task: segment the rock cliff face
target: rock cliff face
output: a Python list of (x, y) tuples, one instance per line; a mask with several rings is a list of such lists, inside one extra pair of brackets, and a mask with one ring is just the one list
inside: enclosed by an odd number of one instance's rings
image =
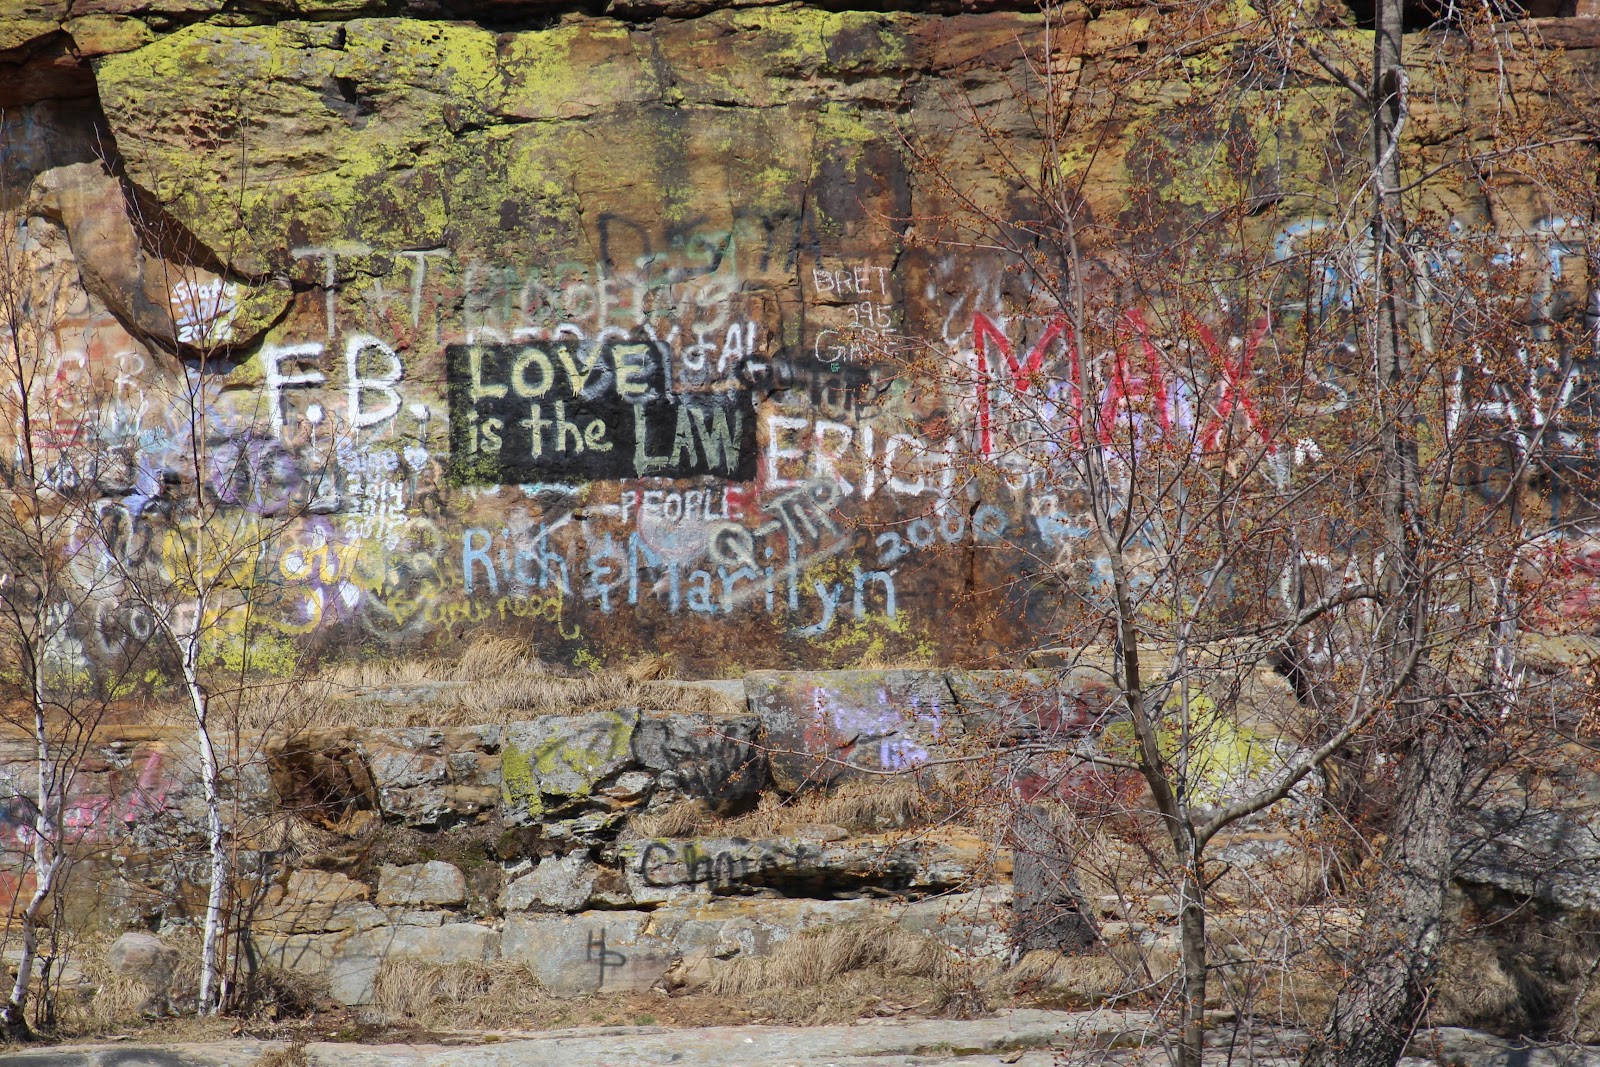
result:
[[(247, 622), (220, 624), (215, 655), (285, 672), (308, 658), (428, 650), (488, 629), (533, 636), (551, 658), (589, 664), (655, 646), (702, 670), (914, 656), (984, 666), (1048, 628), (1058, 589), (1093, 586), (1097, 567), (1075, 504), (996, 460), (984, 468), (991, 408), (986, 382), (958, 386), (902, 372), (908, 359), (933, 353), (960, 369), (1061, 340), (1011, 310), (1019, 283), (1000, 258), (945, 240), (951, 176), (978, 201), (1004, 210), (1014, 186), (991, 165), (993, 135), (1027, 159), (1030, 120), (1014, 89), (1031, 75), (1022, 49), (1046, 47), (1041, 14), (981, 7), (934, 13), (638, 1), (593, 14), (550, 5), (184, 0), (28, 0), (0, 22), (0, 106), (5, 106), (1, 195), (48, 350), (44, 443), (61, 486), (95, 493), (124, 565), (161, 573), (201, 502), (240, 540), (258, 543)], [(1162, 118), (1177, 90), (1153, 84), (1092, 170), (1091, 196), (1109, 218), (1136, 180), (1184, 217), (1215, 191), (1207, 152), (1246, 140), (1262, 161), (1241, 177), (1269, 201), (1320, 164), (1301, 158), (1306, 117), (1283, 100), (1190, 124), (1177, 151)], [(1065, 81), (1136, 59), (1144, 15), (1066, 7), (1051, 27), (1049, 58)], [(108, 600), (75, 618), (59, 655), (101, 673), (129, 655), (149, 626), (139, 607)], [(1580, 67), (1600, 34), (1580, 19), (1558, 21)], [(1290, 246), (1309, 223), (1270, 211), (1255, 223)], [(1479, 225), (1470, 196), (1448, 191), (1439, 203)], [(1218, 307), (1219, 329), (1245, 329)], [(913, 145), (938, 163), (913, 167)]]
[[(916, 204), (898, 136), (902, 125), (950, 122), (934, 90), (981, 61), (986, 92), (1040, 19), (1007, 12), (942, 17), (787, 6), (710, 11), (691, 18), (514, 15), (494, 8), (477, 21), (369, 16), (362, 4), (241, 16), (194, 8), (64, 8), (12, 23), (20, 94), (8, 113), (7, 206), (23, 211), (31, 260), (65, 286), (57, 432), (127, 456), (100, 487), (136, 528), (165, 521), (141, 505), (164, 481), (179, 485), (189, 427), (175, 393), (181, 358), (222, 357), (203, 377), (213, 482), (201, 491), (250, 515), (298, 515), (273, 533), (271, 636), (315, 649), (420, 647), (488, 626), (532, 633), (556, 655), (605, 657), (648, 640), (702, 663), (856, 660), (869, 650), (962, 656), (984, 630), (1004, 644), (1017, 622), (950, 612), (960, 592), (1001, 579), (989, 549), (1029, 526), (1016, 501), (974, 508), (951, 498), (955, 462), (931, 416), (938, 397), (896, 377), (897, 347), (952, 314), (926, 259), (910, 268), (905, 233)], [(869, 515), (902, 525), (879, 532), (861, 523)]]

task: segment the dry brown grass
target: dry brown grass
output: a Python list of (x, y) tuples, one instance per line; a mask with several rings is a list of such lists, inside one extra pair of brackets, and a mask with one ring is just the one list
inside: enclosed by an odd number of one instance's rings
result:
[(453, 670), (450, 664), (418, 659), (408, 660), (369, 659), (351, 663), (341, 664), (317, 675), (317, 679), (337, 689), (354, 689), (425, 684), (449, 680)]
[[(195, 1020), (200, 972), (200, 932), (186, 930), (162, 937), (177, 953), (177, 962), (166, 991), (155, 991), (141, 981), (111, 973), (105, 958), (115, 937), (101, 933), (76, 939), (70, 944), (68, 956), (80, 965), (86, 983), (80, 991), (64, 990), (59, 1003), (60, 1036), (102, 1034), (155, 1027), (163, 1040), (209, 1040), (220, 1016)], [(303, 1018), (332, 1005), (324, 978), (266, 966), (242, 978), (230, 1009), (233, 1027), (240, 1016), (259, 1022)], [(176, 1025), (181, 1036), (169, 1036), (168, 1031)]]
[(875, 643), (862, 654), (854, 669), (867, 670), (892, 670), (896, 669), (915, 670), (935, 669), (938, 665), (936, 658), (931, 655), (914, 655), (886, 656), (882, 648)]
[(1508, 923), (1496, 927), (1491, 938), (1479, 932), (1447, 945), (1442, 954), (1430, 1024), (1453, 1025), (1504, 1033), (1526, 1033), (1541, 1038), (1556, 1036), (1587, 1043), (1600, 1039), (1600, 969), (1592, 932), (1580, 929), (1542, 927), (1539, 923)]
[(816, 790), (785, 798), (768, 791), (754, 810), (732, 817), (719, 816), (698, 800), (684, 800), (656, 812), (632, 816), (623, 830), (625, 840), (698, 836), (758, 838), (779, 836), (811, 827), (832, 826), (854, 833), (877, 833), (930, 826), (947, 811), (942, 799), (912, 778), (845, 782), (830, 792)]
[(434, 657), (396, 659), (368, 658), (353, 662), (340, 663), (320, 670), (314, 677), (337, 690), (352, 690), (459, 682), (478, 682), (511, 673), (520, 674), (549, 673), (529, 642), (494, 635), (472, 640), (455, 661)]
[(885, 1007), (925, 1014), (969, 1015), (987, 1009), (971, 968), (935, 938), (909, 932), (887, 918), (838, 923), (799, 932), (779, 945), (768, 957), (732, 959), (710, 968), (705, 987), (710, 995), (746, 1001), (763, 1016), (774, 1021), (819, 1023), (849, 1021)]
[[(1343, 978), (1338, 958), (1345, 955), (1356, 928), (1355, 917), (1343, 909), (1295, 908), (1281, 905), (1238, 908), (1220, 902), (1207, 921), (1208, 961), (1215, 975), (1208, 992), (1208, 1004), (1293, 1026), (1316, 1027), (1324, 1021)], [(1286, 899), (1293, 897), (1292, 888), (1283, 890)]]
[[(1043, 950), (1031, 952), (990, 984), (991, 992), (998, 997), (1064, 1010), (1085, 1010), (1101, 1006), (1153, 1007), (1175, 992), (1180, 962), (1176, 949), (1166, 944), (1145, 945), (1129, 939), (1111, 940), (1098, 951), (1069, 955)], [(1209, 961), (1216, 973), (1209, 987), (1208, 1008), (1225, 1008), (1294, 1026), (1317, 1026), (1323, 1021), (1337, 991), (1339, 975), (1325, 955), (1309, 950), (1275, 959), (1245, 955), (1241, 946), (1214, 946)]]
[(668, 680), (677, 677), (675, 663), (671, 655), (659, 654), (651, 654), (640, 658), (623, 668), (624, 676), (634, 681), (642, 682)]
[(265, 966), (247, 978), (240, 992), (236, 1013), (247, 1015), (257, 1020), (276, 1021), (307, 1018), (334, 1005), (325, 976), (291, 971), (273, 966)]
[(1218, 968), (1218, 977), (1208, 1001), (1212, 1006), (1231, 1008), (1240, 1013), (1299, 1027), (1315, 1027), (1322, 1024), (1333, 1005), (1341, 980), (1340, 969), (1326, 953), (1316, 948), (1307, 948), (1288, 956), (1251, 957), (1233, 953), (1219, 953), (1213, 962)]
[(106, 956), (115, 936), (107, 935), (81, 939), (72, 947), (84, 975), (94, 991), (87, 1001), (67, 1001), (62, 1004), (65, 1028), (70, 1031), (92, 1033), (139, 1024), (143, 1021), (167, 1014), (170, 1007), (180, 1009), (191, 1006), (198, 987), (198, 938), (183, 937), (171, 942), (179, 951), (178, 963), (167, 990), (156, 990), (144, 982), (112, 972), (106, 962)]
[[(336, 665), (310, 676), (289, 681), (257, 683), (216, 697), (212, 712), (228, 724), (248, 731), (299, 731), (310, 727), (373, 726), (455, 726), (503, 723), (542, 714), (565, 714), (632, 706), (655, 710), (721, 714), (745, 710), (743, 704), (706, 687), (674, 681), (675, 667), (671, 657), (649, 653), (617, 669), (596, 674), (564, 675), (542, 663), (529, 643), (503, 637), (487, 637), (472, 642), (455, 662), (431, 658), (396, 660), (373, 659)], [(163, 703), (142, 710), (141, 721), (169, 726), (187, 726), (192, 712), (182, 703)]]
[(270, 1050), (263, 1053), (250, 1067), (311, 1067), (311, 1063), (306, 1053), (304, 1041), (291, 1041), (282, 1048)]
[(1571, 1039), (1584, 1044), (1600, 1043), (1600, 980), (1600, 976), (1591, 973), (1586, 981), (1582, 982), (1570, 1002), (1570, 1031)]
[(441, 677), (461, 682), (479, 682), (509, 674), (527, 674), (548, 673), (530, 643), (504, 637), (486, 637), (472, 641), (452, 668), (446, 667)]
[(1433, 1022), (1444, 1025), (1476, 1026), (1502, 1024), (1519, 1013), (1521, 992), (1516, 981), (1502, 966), (1492, 946), (1479, 940), (1449, 945), (1443, 953), (1435, 991)]
[(87, 1012), (89, 1025), (99, 1028), (111, 1028), (141, 1019), (155, 1013), (158, 1006), (152, 1003), (149, 988), (145, 983), (124, 977), (112, 975), (98, 982)]
[(697, 799), (686, 799), (674, 803), (658, 811), (631, 816), (625, 824), (622, 835), (624, 840), (641, 840), (718, 835), (728, 821), (713, 813), (704, 801)]
[[(1066, 819), (1052, 820), (1051, 825), (1074, 826), (1078, 832), (1068, 834), (1063, 843), (1072, 847), (1077, 857), (1076, 873), (1083, 891), (1092, 900), (1102, 897), (1127, 897), (1161, 890), (1168, 884), (1159, 868), (1160, 852), (1154, 860), (1149, 853), (1120, 836), (1092, 823), (1073, 823)], [(1054, 806), (1047, 806), (1047, 811), (1054, 812)]]
[[(47, 1035), (50, 1040), (104, 1040), (108, 1038), (155, 1044), (202, 1043), (224, 1041), (239, 1034), (240, 1014), (194, 1016), (195, 992), (178, 990), (172, 1006), (186, 1014), (168, 1015), (165, 1002), (151, 1003), (146, 985), (110, 974), (104, 956), (113, 938), (100, 933), (71, 940), (67, 945), (68, 957), (82, 965), (86, 985), (63, 988), (57, 1003), (56, 1025)], [(271, 984), (305, 986), (305, 979), (277, 974), (268, 979)], [(272, 1059), (270, 1054), (252, 1066), (275, 1065), (297, 1067), (303, 1060)], [(252, 1013), (252, 1027), (265, 1019), (276, 1020), (284, 1017), (281, 1012)], [(180, 964), (181, 973), (174, 982), (175, 987), (187, 975), (198, 976), (198, 964), (185, 968)], [(191, 956), (198, 958), (197, 938), (193, 944), (179, 941)], [(10, 1049), (0, 1042), (0, 1061)]]
[(911, 827), (928, 823), (942, 813), (939, 799), (912, 777), (846, 782), (827, 794), (821, 805), (820, 822), (859, 832), (870, 832)]
[(571, 678), (548, 675), (511, 675), (471, 686), (458, 694), (452, 702), (428, 719), (429, 724), (450, 725), (511, 721), (532, 714), (564, 714), (629, 706), (689, 713), (734, 713), (744, 710), (743, 704), (709, 688), (670, 681), (637, 680), (619, 672)]
[(1029, 953), (996, 981), (995, 985), (1012, 997), (1024, 998), (1035, 1004), (1078, 1010), (1128, 1000), (1142, 1000), (1166, 983), (1176, 970), (1177, 958), (1173, 952), (1118, 942), (1100, 952), (1066, 955), (1055, 951), (1037, 950)]
[(460, 1029), (536, 1026), (558, 1006), (525, 964), (509, 961), (469, 962), (438, 964), (415, 958), (397, 957), (383, 961), (374, 980), (374, 1008), (392, 1020), (432, 1029)]
[[(498, 724), (549, 714), (572, 714), (629, 707), (690, 713), (727, 714), (743, 711), (743, 704), (707, 687), (664, 680), (637, 680), (619, 672), (573, 678), (545, 673), (511, 671), (488, 675), (477, 681), (431, 678), (388, 678), (352, 686), (324, 677), (254, 687), (248, 693), (218, 700), (219, 717), (245, 731), (296, 732), (308, 728), (437, 726), (441, 727)], [(158, 705), (143, 713), (143, 722), (179, 727), (188, 726), (190, 711), (182, 705)], [(356, 668), (340, 668), (341, 673), (356, 674)], [(369, 679), (378, 677), (376, 671), (363, 671)]]

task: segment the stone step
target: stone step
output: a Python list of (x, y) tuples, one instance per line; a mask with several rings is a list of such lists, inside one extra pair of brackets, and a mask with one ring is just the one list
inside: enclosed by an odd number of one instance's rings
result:
[(763, 956), (800, 930), (825, 924), (887, 916), (909, 931), (934, 937), (968, 958), (1003, 960), (1010, 954), (1006, 935), (1011, 903), (1010, 887), (993, 887), (898, 904), (868, 899), (834, 900), (718, 898), (704, 904), (657, 907), (653, 910), (589, 910), (576, 913), (523, 913), (469, 922), (456, 915), (436, 925), (384, 921), (384, 914), (362, 900), (338, 900), (336, 907), (353, 907), (365, 919), (310, 933), (279, 928), (259, 932), (255, 943), (263, 959), (287, 970), (323, 977), (335, 999), (350, 1006), (370, 1003), (377, 969), (384, 960), (412, 959), (429, 964), (467, 963), (506, 958), (526, 963), (550, 992), (560, 995), (643, 991), (659, 986), (678, 961)]

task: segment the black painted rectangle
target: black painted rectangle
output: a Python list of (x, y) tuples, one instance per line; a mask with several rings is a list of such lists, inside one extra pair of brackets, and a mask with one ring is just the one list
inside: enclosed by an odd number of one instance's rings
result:
[(613, 338), (597, 346), (563, 338), (507, 344), (447, 345), (446, 351), (447, 393), (450, 412), (451, 475), (457, 483), (477, 485), (711, 475), (746, 481), (754, 476), (756, 460), (755, 412), (751, 394), (745, 390), (704, 393), (672, 393), (664, 351), (648, 338)]

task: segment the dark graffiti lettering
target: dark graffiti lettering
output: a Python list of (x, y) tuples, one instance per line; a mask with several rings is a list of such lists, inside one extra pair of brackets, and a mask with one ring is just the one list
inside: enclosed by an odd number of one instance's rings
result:
[(802, 407), (808, 403), (817, 410), (831, 414), (845, 415), (875, 411), (889, 387), (889, 376), (877, 368), (850, 363), (841, 363), (837, 366), (808, 359), (792, 359), (781, 356), (770, 360), (750, 358), (740, 369), (740, 376), (758, 391), (779, 393), (784, 403)]
[(606, 946), (606, 927), (601, 927), (597, 935), (593, 930), (589, 932), (586, 947), (586, 961), (596, 964), (599, 974), (597, 988), (603, 988), (607, 968), (615, 969), (624, 966), (627, 962), (627, 956)]
[(671, 862), (675, 855), (674, 846), (658, 842), (651, 842), (644, 849), (640, 857), (638, 870), (641, 880), (648, 886), (660, 888), (674, 884), (669, 880), (657, 880), (655, 869), (657, 862)]
[(743, 885), (764, 883), (769, 873), (803, 867), (814, 857), (815, 847), (802, 842), (754, 841), (732, 839), (704, 843), (697, 841), (673, 842), (654, 841), (644, 847), (639, 856), (637, 871), (639, 879), (647, 886), (661, 888), (670, 886), (703, 884), (715, 891), (733, 889)]
[(649, 339), (610, 340), (596, 347), (565, 338), (518, 344), (451, 345), (446, 348), (451, 426), (451, 468), (462, 484), (494, 484), (706, 475), (745, 480), (755, 473), (755, 414), (748, 391), (673, 393), (665, 353)]

